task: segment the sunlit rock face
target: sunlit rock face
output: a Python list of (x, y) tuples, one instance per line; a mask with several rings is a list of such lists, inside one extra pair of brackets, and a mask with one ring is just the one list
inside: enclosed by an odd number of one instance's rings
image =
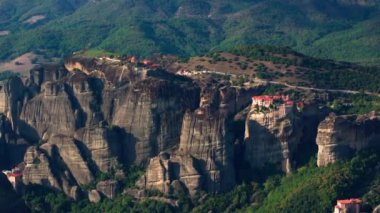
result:
[(253, 101), (246, 120), (245, 133), (245, 153), (245, 160), (249, 163), (252, 168), (261, 168), (267, 165), (279, 165), (282, 170), (287, 173), (291, 172), (293, 160), (292, 158), (298, 147), (302, 133), (302, 128), (298, 114), (294, 103), (288, 99), (290, 97), (264, 96), (253, 97)]
[(318, 150), (318, 157), (317, 162), (318, 166), (324, 166), (342, 159), (345, 159), (351, 156), (357, 151), (369, 147), (376, 147), (380, 146), (380, 117), (373, 113), (366, 115), (362, 115), (338, 116), (334, 114), (330, 114), (325, 120), (320, 123), (318, 130), (317, 140)]

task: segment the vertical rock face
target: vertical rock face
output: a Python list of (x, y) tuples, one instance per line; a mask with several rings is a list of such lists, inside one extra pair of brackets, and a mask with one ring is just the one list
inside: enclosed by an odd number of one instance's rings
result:
[(78, 184), (83, 185), (89, 184), (90, 182), (94, 180), (94, 177), (88, 166), (87, 162), (83, 158), (79, 149), (75, 143), (73, 138), (67, 136), (61, 135), (55, 135), (47, 142), (52, 145), (56, 150), (61, 158), (62, 158), (63, 162)]
[(23, 174), (23, 180), (24, 184), (38, 184), (57, 189), (62, 190), (61, 185), (57, 179), (54, 175), (49, 161), (47, 156), (43, 153), (36, 147), (32, 146), (26, 152), (24, 161), (26, 165)]
[(190, 195), (194, 195), (202, 189), (203, 180), (202, 176), (205, 175), (200, 171), (200, 167), (194, 158), (189, 155), (170, 155), (166, 153), (162, 153), (160, 156), (152, 158), (149, 163), (146, 174), (138, 181), (137, 185), (140, 187), (150, 189), (156, 189), (164, 193), (176, 193), (183, 192), (190, 193)]
[(58, 81), (66, 77), (68, 74), (67, 70), (60, 66), (54, 65), (43, 65), (45, 66), (40, 66), (35, 68), (30, 71), (30, 78), (27, 80), (32, 84), (36, 85), (40, 87), (43, 83), (48, 82), (53, 82)]
[(9, 128), (10, 124), (9, 126), (8, 121), (5, 116), (0, 116), (0, 160), (0, 170), (5, 169), (7, 166), (9, 162), (9, 157), (7, 151), (7, 142), (9, 139), (9, 133), (11, 132), (11, 128)]
[(106, 180), (108, 181), (103, 181), (99, 182), (96, 186), (97, 191), (101, 192), (102, 194), (108, 198), (112, 199), (112, 198), (116, 197), (118, 189), (118, 185), (117, 181), (113, 180)]
[(19, 124), (19, 131), (22, 136), (32, 141), (37, 141), (41, 139), (47, 140), (52, 134), (57, 133), (69, 135), (72, 135), (81, 122), (80, 111), (71, 100), (65, 89), (65, 85), (61, 83), (46, 82), (44, 85), (43, 93), (35, 97), (26, 103), (22, 111)]
[(25, 165), (25, 168), (23, 172), (23, 180), (26, 185), (31, 183), (44, 185), (44, 186), (63, 191), (68, 195), (77, 197), (77, 193), (78, 189), (72, 188), (78, 185), (85, 185), (94, 180), (94, 176), (90, 170), (86, 161), (82, 157), (79, 149), (76, 145), (73, 138), (61, 135), (53, 135), (49, 141), (38, 148), (34, 146), (29, 148), (26, 153), (24, 161)]
[[(199, 107), (193, 111), (187, 111), (182, 119), (181, 132), (178, 148), (173, 151), (174, 154), (166, 160), (162, 158), (155, 158), (150, 161), (145, 178), (144, 184), (139, 184), (149, 188), (155, 188), (166, 193), (171, 193), (174, 189), (179, 190), (184, 190), (194, 195), (202, 190), (212, 193), (218, 193), (230, 189), (235, 183), (234, 168), (233, 164), (234, 156), (234, 149), (233, 147), (234, 137), (233, 127), (231, 121), (231, 117), (249, 103), (251, 95), (259, 90), (245, 91), (233, 87), (208, 80), (204, 82), (199, 82), (201, 87)], [(172, 175), (177, 166), (179, 173), (181, 175)], [(181, 160), (176, 160), (180, 157)]]
[(82, 148), (84, 152), (87, 150), (87, 153), (84, 153), (86, 155), (94, 161), (97, 167), (100, 171), (105, 173), (110, 171), (116, 164), (120, 155), (120, 151), (121, 147), (120, 144), (120, 140), (115, 133), (108, 129), (104, 128), (95, 127), (93, 128), (85, 128), (78, 130), (75, 134), (75, 138), (78, 142), (83, 144)]
[(7, 117), (10, 121), (12, 125), (13, 129), (15, 129), (17, 123), (19, 118), (20, 112), (22, 108), (25, 89), (24, 85), (22, 81), (19, 77), (13, 77), (4, 84), (0, 89), (0, 113), (2, 113), (7, 116)]
[(318, 166), (325, 166), (338, 160), (344, 159), (351, 156), (354, 152), (362, 149), (368, 147), (380, 146), (380, 118), (374, 114), (359, 116), (354, 115), (350, 116), (336, 116), (335, 114), (331, 114), (322, 122), (321, 122), (318, 128), (317, 140), (318, 150), (318, 157), (317, 162)]
[(193, 100), (197, 101), (199, 94), (196, 86), (189, 87), (185, 81), (183, 85), (178, 85), (166, 80), (151, 78), (136, 83), (123, 95), (116, 107), (115, 113), (112, 124), (124, 129), (127, 135), (127, 149), (125, 154), (128, 158), (128, 161), (140, 165), (146, 163), (148, 158), (156, 155), (161, 151), (174, 147), (179, 139), (181, 128), (181, 123), (184, 111), (188, 109), (194, 108), (194, 104)]
[(233, 142), (232, 133), (229, 132), (227, 120), (225, 116), (217, 113), (213, 115), (207, 114), (199, 114), (199, 111), (198, 111), (194, 113), (187, 113), (184, 118), (180, 143), (178, 153), (187, 154), (193, 156), (201, 161), (203, 166), (202, 169), (206, 174), (206, 181), (205, 186), (207, 191), (214, 193), (229, 189), (234, 183), (233, 150)]
[(281, 109), (265, 112), (257, 111), (256, 106), (252, 106), (246, 121), (245, 136), (245, 158), (253, 168), (257, 167), (260, 168), (267, 164), (281, 164), (283, 172), (291, 172), (292, 156), (295, 152), (298, 144), (300, 143), (300, 139), (302, 134), (302, 130), (297, 117), (295, 114), (294, 108), (290, 108), (287, 112), (281, 112)]
[[(235, 185), (235, 153), (234, 142), (243, 138), (244, 126), (235, 127), (233, 117), (250, 104), (252, 95), (262, 92), (262, 87), (246, 89), (232, 86), (228, 81), (215, 80), (211, 77), (193, 79), (177, 76), (159, 69), (151, 70), (143, 66), (137, 67), (134, 63), (104, 62), (104, 59), (84, 60), (69, 59), (66, 65), (68, 70), (50, 66), (37, 68), (31, 71), (31, 76), (26, 82), (22, 93), (3, 93), (3, 106), (0, 99), (0, 108), (5, 112), (10, 111), (8, 105), (16, 103), (20, 107), (9, 116), (17, 128), (12, 128), (23, 137), (38, 146), (29, 149), (25, 157), (24, 182), (41, 184), (59, 190), (76, 199), (85, 186), (96, 180), (96, 175), (101, 173), (114, 174), (118, 164), (142, 166), (148, 169), (137, 185), (141, 188), (156, 189), (168, 194), (184, 192), (194, 196), (203, 191), (214, 193), (227, 191)], [(246, 129), (245, 158), (253, 167), (260, 167), (267, 163), (282, 164), (284, 171), (290, 171), (292, 156), (299, 140), (298, 122), (296, 116), (284, 116), (269, 124), (264, 121), (276, 115), (248, 114)], [(99, 182), (96, 192), (108, 197), (115, 197), (117, 182)], [(11, 85), (21, 83), (15, 80)]]
[(81, 125), (86, 126), (95, 126), (104, 120), (103, 113), (101, 109), (103, 102), (102, 96), (105, 85), (104, 79), (91, 76), (87, 76), (86, 74), (82, 73), (76, 73), (69, 77), (68, 84), (69, 84), (68, 88), (69, 93), (72, 93), (71, 101), (79, 107), (81, 112)]

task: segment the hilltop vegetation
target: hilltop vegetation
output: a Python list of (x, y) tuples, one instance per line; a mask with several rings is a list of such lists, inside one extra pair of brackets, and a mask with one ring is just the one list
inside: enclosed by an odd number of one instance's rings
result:
[(294, 86), (302, 86), (323, 89), (336, 89), (343, 90), (364, 91), (380, 93), (380, 68), (376, 66), (364, 66), (355, 64), (311, 57), (299, 53), (289, 48), (276, 47), (265, 45), (242, 45), (229, 50), (228, 52), (216, 51), (211, 52), (201, 57), (191, 57), (188, 61), (177, 64), (177, 69), (192, 70), (200, 71), (205, 70), (215, 71), (221, 73), (236, 75), (241, 85), (246, 82), (253, 81), (255, 77), (264, 80), (276, 81)]
[[(159, 0), (149, 1), (115, 0), (111, 2), (103, 0), (92, 1), (86, 0), (77, 0), (19, 1), (1, 0), (0, 30), (10, 30), (10, 35), (0, 36), (0, 58), (5, 59), (15, 57), (30, 51), (42, 51), (48, 54), (58, 56), (66, 55), (78, 50), (95, 48), (123, 54), (151, 55), (157, 52), (175, 54), (185, 56), (202, 54), (207, 52), (211, 49), (228, 50), (237, 45), (244, 44), (268, 44), (278, 46), (289, 46), (296, 50), (310, 55), (348, 61), (376, 64), (380, 63), (380, 48), (378, 23), (380, 19), (379, 6), (370, 1), (365, 5), (358, 4), (354, 1), (312, 0), (303, 1), (283, 0), (240, 0), (232, 2), (225, 0), (212, 1), (206, 0), (175, 0), (167, 1)], [(24, 23), (31, 17), (42, 14), (45, 18), (33, 24)]]

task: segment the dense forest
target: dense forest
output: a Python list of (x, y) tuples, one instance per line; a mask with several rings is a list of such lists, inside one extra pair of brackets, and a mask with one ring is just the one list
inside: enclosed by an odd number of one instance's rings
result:
[(368, 64), (379, 64), (380, 58), (379, 47), (379, 7), (377, 3), (356, 4), (352, 1), (318, 0), (297, 1), (285, 0), (241, 0), (232, 2), (224, 0), (213, 1), (201, 0), (142, 1), (122, 0), (109, 1), (69, 0), (62, 1), (52, 0), (43, 1), (33, 0), (26, 2), (22, 1), (0, 0), (0, 29), (0, 59), (15, 58), (23, 53), (33, 51), (50, 55), (63, 56), (79, 50), (92, 48), (124, 54), (151, 55), (158, 52), (185, 56), (203, 54), (213, 49), (226, 50), (241, 44), (266, 44), (278, 46), (288, 46), (307, 55)]

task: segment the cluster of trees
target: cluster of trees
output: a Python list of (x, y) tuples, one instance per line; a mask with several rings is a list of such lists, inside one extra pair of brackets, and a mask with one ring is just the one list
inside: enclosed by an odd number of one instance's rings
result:
[(0, 72), (0, 81), (4, 81), (11, 78), (12, 77), (21, 75), (18, 73), (16, 73), (12, 71), (8, 70), (6, 71)]
[(121, 195), (114, 199), (105, 199), (96, 205), (85, 200), (74, 202), (61, 193), (52, 191), (36, 186), (29, 186), (23, 196), (26, 202), (33, 212), (159, 212), (240, 212), (331, 212), (337, 199), (345, 199), (355, 196), (363, 198), (364, 203), (363, 210), (369, 211), (380, 202), (380, 196), (373, 190), (380, 181), (380, 150), (373, 149), (359, 152), (352, 160), (343, 161), (321, 168), (316, 167), (315, 157), (311, 159), (309, 163), (298, 169), (291, 175), (285, 175), (271, 172), (266, 175), (264, 169), (259, 177), (255, 177), (252, 182), (244, 182), (229, 192), (223, 194), (195, 200), (191, 200), (185, 195), (175, 195), (170, 198), (178, 200), (179, 207), (175, 208), (169, 205), (149, 198), (139, 201), (125, 195)]
[(368, 213), (373, 208), (380, 203), (380, 196), (373, 191), (366, 193), (370, 187), (375, 188), (375, 184), (380, 182), (380, 156), (378, 150), (367, 151), (359, 152), (351, 161), (344, 161), (322, 168), (317, 168), (314, 158), (307, 165), (296, 170), (293, 174), (288, 176), (272, 175), (263, 182), (253, 182), (249, 184), (243, 184), (237, 187), (232, 191), (228, 193), (210, 198), (195, 208), (192, 212), (207, 212), (211, 210), (214, 212), (282, 212), (331, 212), (337, 199), (345, 199), (357, 196), (363, 198), (364, 202), (363, 209)]
[(354, 67), (351, 69), (334, 69), (326, 71), (315, 71), (305, 72), (306, 77), (315, 87), (322, 88), (344, 89), (353, 90), (362, 90), (374, 92), (380, 92), (380, 68), (376, 67)]
[(236, 48), (231, 51), (233, 54), (245, 56), (251, 60), (258, 60), (271, 61), (276, 64), (297, 65), (297, 59), (291, 59), (286, 57), (290, 54), (293, 55), (299, 55), (299, 54), (287, 47), (277, 47), (266, 45), (254, 45), (252, 46), (241, 46)]
[(378, 97), (363, 94), (347, 95), (337, 94), (331, 94), (330, 97), (332, 101), (331, 101), (327, 104), (331, 110), (337, 114), (364, 114), (368, 113), (372, 111), (380, 111), (380, 98)]
[(156, 212), (169, 213), (174, 212), (174, 208), (167, 204), (153, 200), (148, 199), (140, 202), (126, 195), (121, 195), (114, 199), (105, 199), (101, 202), (96, 204), (89, 202), (85, 199), (79, 201), (75, 201), (69, 198), (61, 192), (54, 191), (37, 185), (29, 185), (23, 195), (24, 200), (32, 212), (45, 213), (53, 212), (53, 213), (76, 212), (100, 213), (105, 212), (140, 212), (147, 213)]
[[(83, 49), (96, 48), (124, 54), (151, 55), (156, 52), (170, 53), (185, 56), (203, 54), (212, 49), (227, 50), (242, 44), (266, 44), (288, 46), (312, 55), (356, 61), (379, 61), (379, 44), (375, 38), (378, 33), (377, 27), (377, 18), (362, 8), (348, 8), (353, 11), (344, 15), (342, 19), (330, 15), (318, 9), (327, 7), (334, 11), (346, 10), (345, 6), (334, 4), (325, 5), (319, 1), (310, 1), (306, 7), (315, 8), (304, 14), (300, 5), (282, 1), (274, 1), (256, 2), (240, 1), (233, 4), (226, 0), (219, 0), (216, 8), (213, 1), (182, 1), (176, 0), (133, 3), (122, 0), (114, 0), (111, 5), (108, 1), (99, 1), (95, 4), (90, 4), (88, 0), (62, 1), (47, 0), (43, 2), (31, 0), (26, 3), (15, 1), (1, 0), (0, 28), (12, 32), (8, 35), (0, 37), (0, 58), (4, 59), (17, 56), (28, 51), (43, 50), (50, 54), (59, 56)], [(250, 13), (245, 13), (244, 21), (236, 21), (236, 16), (224, 15), (247, 9), (251, 7)], [(35, 24), (26, 24), (25, 20), (37, 14), (43, 14), (47, 18)], [(285, 64), (296, 62), (282, 57), (271, 58)], [(268, 59), (274, 56), (255, 53), (252, 56)], [(322, 17), (327, 15), (327, 19), (317, 21), (310, 17)], [(226, 17), (222, 19), (206, 18), (210, 14), (215, 17)], [(287, 55), (289, 51), (284, 48), (281, 52)], [(372, 22), (363, 22), (369, 18)], [(346, 47), (353, 51), (347, 51)]]

